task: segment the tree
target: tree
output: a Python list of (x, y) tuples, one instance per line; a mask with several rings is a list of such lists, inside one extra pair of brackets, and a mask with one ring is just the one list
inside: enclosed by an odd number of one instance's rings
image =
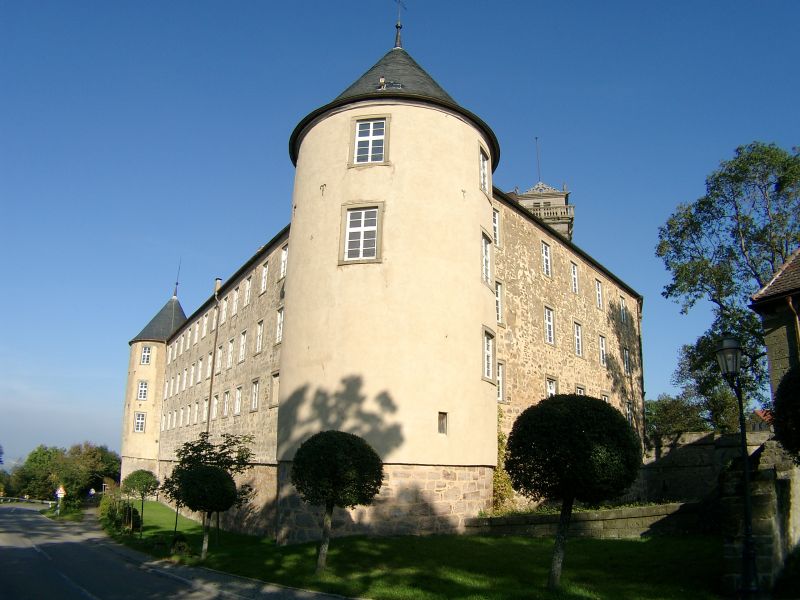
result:
[(505, 464), (515, 490), (531, 499), (558, 498), (563, 500), (552, 558), (548, 586), (552, 590), (559, 589), (567, 533), (575, 500), (594, 504), (619, 495), (635, 481), (641, 462), (641, 446), (637, 435), (621, 413), (600, 399), (574, 394), (563, 394), (550, 397), (527, 409), (516, 419), (509, 437)]
[(703, 417), (702, 407), (686, 394), (682, 394), (674, 397), (662, 393), (656, 401), (645, 401), (645, 408), (646, 435), (651, 441), (655, 441), (664, 436), (678, 434), (691, 431), (707, 431), (711, 428)]
[(780, 443), (794, 458), (796, 462), (800, 465), (800, 398), (800, 367), (794, 366), (783, 376), (775, 394), (773, 414), (773, 421), (776, 438)]
[(158, 480), (154, 474), (148, 470), (140, 469), (129, 474), (122, 482), (122, 489), (124, 493), (141, 498), (140, 520), (140, 540), (142, 536), (143, 530), (144, 501), (146, 497), (151, 495), (157, 491), (159, 486)]
[(65, 451), (60, 448), (40, 445), (28, 454), (24, 463), (16, 467), (12, 472), (12, 484), (20, 496), (29, 496), (36, 499), (52, 499), (58, 482), (57, 465), (57, 460)]
[(3, 464), (3, 459), (4, 453), (2, 445), (0, 445), (0, 464)]
[(691, 203), (680, 205), (659, 232), (659, 243), (656, 251), (673, 278), (661, 294), (680, 303), (684, 314), (700, 300), (711, 302), (715, 319), (711, 326), (694, 344), (685, 347), (681, 354), (689, 366), (683, 373), (696, 383), (695, 390), (703, 396), (723, 385), (713, 354), (714, 341), (724, 330), (736, 334), (743, 348), (742, 384), (748, 398), (764, 399), (763, 391), (767, 384), (766, 355), (761, 327), (757, 317), (748, 307), (750, 297), (767, 283), (800, 243), (800, 154), (796, 148), (790, 153), (772, 144), (755, 142), (737, 148), (732, 159), (724, 162), (706, 179), (706, 195)]
[(316, 572), (321, 573), (325, 568), (330, 539), (333, 508), (337, 506), (342, 508), (371, 504), (383, 481), (383, 464), (380, 458), (368, 443), (358, 436), (340, 431), (329, 430), (315, 434), (301, 445), (296, 453), (292, 467), (291, 480), (303, 500), (313, 505), (323, 505), (325, 509), (323, 521), (322, 541), (319, 548)]
[(212, 513), (226, 511), (236, 503), (238, 495), (236, 486), (231, 474), (221, 467), (207, 464), (196, 464), (184, 469), (180, 469), (176, 475), (181, 491), (181, 497), (185, 505), (192, 510), (203, 513), (203, 540), (201, 556), (201, 560), (205, 560), (207, 556), (209, 533), (209, 525)]

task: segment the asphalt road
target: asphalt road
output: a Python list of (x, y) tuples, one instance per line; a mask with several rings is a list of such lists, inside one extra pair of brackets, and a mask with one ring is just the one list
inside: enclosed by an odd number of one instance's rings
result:
[(24, 504), (0, 504), (0, 600), (140, 600), (174, 598), (184, 600), (247, 598), (268, 598), (273, 600), (330, 599), (341, 597), (269, 585), (200, 568), (180, 567), (164, 561), (152, 561), (149, 557), (121, 546), (108, 539), (91, 516), (80, 523), (55, 522), (39, 514), (42, 505)]

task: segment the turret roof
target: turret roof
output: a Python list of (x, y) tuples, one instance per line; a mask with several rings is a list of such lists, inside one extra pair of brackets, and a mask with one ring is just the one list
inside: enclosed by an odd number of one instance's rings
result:
[(458, 104), (402, 47), (396, 46), (389, 51), (372, 67), (331, 102), (307, 115), (295, 128), (290, 138), (289, 148), (291, 160), (295, 165), (303, 132), (316, 118), (329, 111), (340, 106), (365, 100), (392, 98), (423, 101), (450, 109), (464, 116), (474, 123), (485, 135), (490, 147), (493, 170), (498, 165), (500, 152), (499, 144), (495, 135), (488, 125), (475, 115)]
[(186, 316), (180, 303), (174, 294), (155, 316), (151, 320), (138, 335), (133, 338), (129, 343), (133, 343), (139, 341), (158, 341), (165, 342), (175, 330), (186, 322)]

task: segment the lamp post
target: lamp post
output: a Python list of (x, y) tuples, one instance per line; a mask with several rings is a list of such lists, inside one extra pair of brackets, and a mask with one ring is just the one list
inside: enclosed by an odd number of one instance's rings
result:
[(744, 500), (744, 513), (745, 525), (742, 564), (742, 597), (755, 597), (758, 591), (756, 564), (756, 555), (752, 529), (752, 511), (750, 489), (749, 455), (747, 449), (746, 428), (741, 383), (739, 374), (740, 370), (742, 351), (741, 346), (737, 339), (729, 335), (724, 335), (717, 341), (716, 357), (723, 376), (734, 392), (738, 401), (740, 436), (740, 446), (743, 470)]

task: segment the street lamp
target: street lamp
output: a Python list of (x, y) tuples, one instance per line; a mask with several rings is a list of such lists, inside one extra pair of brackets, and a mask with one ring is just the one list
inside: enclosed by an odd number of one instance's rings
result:
[(741, 383), (739, 375), (741, 364), (742, 348), (737, 339), (729, 335), (724, 335), (717, 341), (716, 356), (722, 375), (734, 391), (738, 402), (740, 434), (740, 446), (743, 472), (744, 498), (744, 510), (745, 526), (742, 563), (742, 571), (743, 575), (742, 590), (744, 597), (753, 597), (758, 593), (756, 563), (756, 555), (752, 529), (752, 511), (750, 490), (749, 456), (747, 448), (746, 428)]

